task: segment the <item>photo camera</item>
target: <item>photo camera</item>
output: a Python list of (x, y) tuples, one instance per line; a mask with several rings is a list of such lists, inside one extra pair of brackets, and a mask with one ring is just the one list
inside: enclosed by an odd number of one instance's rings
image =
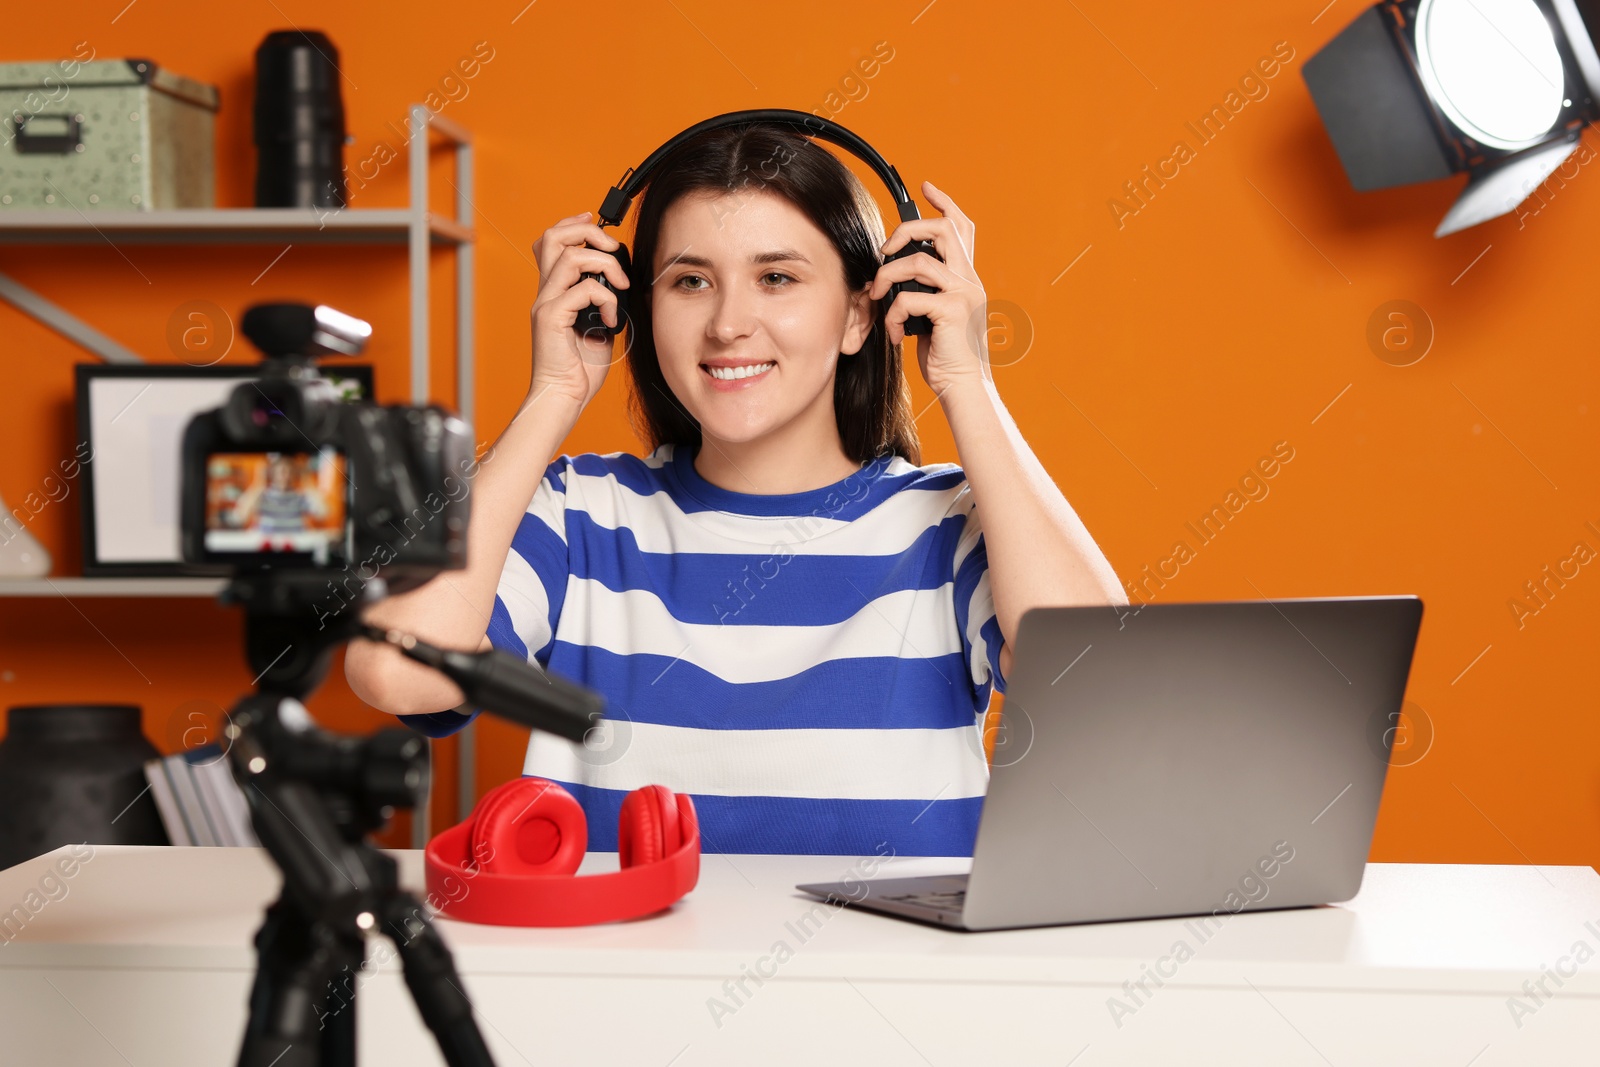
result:
[(186, 569), (198, 573), (229, 573), (244, 570), (343, 570), (359, 566), (364, 579), (382, 572), (389, 592), (403, 592), (445, 570), (464, 568), (468, 519), (467, 481), (476, 465), (469, 427), (440, 406), (378, 405), (366, 400), (350, 400), (318, 372), (316, 359), (361, 354), (371, 334), (370, 324), (326, 306), (285, 303), (252, 306), (244, 314), (240, 329), (264, 355), (261, 376), (236, 387), (222, 406), (196, 415), (186, 426), (182, 442), (181, 544)]

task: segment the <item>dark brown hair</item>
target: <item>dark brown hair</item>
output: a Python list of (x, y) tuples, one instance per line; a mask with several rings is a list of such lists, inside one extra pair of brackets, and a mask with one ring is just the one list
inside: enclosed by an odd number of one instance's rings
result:
[[(690, 193), (772, 192), (789, 200), (826, 234), (842, 259), (845, 287), (853, 294), (870, 284), (882, 263), (880, 249), (887, 236), (879, 209), (858, 178), (831, 153), (801, 134), (774, 124), (757, 122), (707, 131), (681, 144), (654, 172), (642, 198), (631, 246), (630, 293), (644, 296), (630, 299), (627, 360), (633, 384), (628, 411), (635, 431), (652, 451), (664, 442), (699, 447), (701, 426), (682, 406), (664, 379), (653, 339), (649, 293), (654, 279), (653, 267), (663, 216), (672, 205)], [(909, 386), (903, 374), (901, 344), (890, 345), (884, 321), (887, 301), (873, 301), (871, 329), (860, 350), (838, 360), (834, 390), (836, 421), (844, 453), (860, 465), (886, 454), (897, 454), (921, 466), (920, 444), (913, 419)]]

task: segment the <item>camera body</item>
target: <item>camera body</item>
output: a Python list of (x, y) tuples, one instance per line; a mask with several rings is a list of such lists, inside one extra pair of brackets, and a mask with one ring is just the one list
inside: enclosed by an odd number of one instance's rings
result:
[(477, 467), (467, 424), (440, 406), (381, 405), (345, 398), (316, 370), (316, 357), (359, 354), (371, 333), (368, 324), (325, 306), (270, 304), (249, 308), (241, 329), (264, 354), (261, 378), (238, 385), (223, 405), (194, 416), (182, 438), (181, 543), (186, 568), (197, 573), (235, 573), (241, 571), (360, 571), (363, 581), (382, 575), (389, 592), (403, 592), (445, 570), (465, 567), (469, 480)]

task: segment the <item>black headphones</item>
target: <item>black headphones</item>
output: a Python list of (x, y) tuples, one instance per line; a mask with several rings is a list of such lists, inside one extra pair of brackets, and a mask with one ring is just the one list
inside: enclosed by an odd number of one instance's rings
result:
[[(889, 188), (902, 222), (921, 217), (897, 171), (862, 138), (839, 125), (813, 114), (789, 109), (750, 109), (722, 114), (687, 128), (650, 154), (639, 167), (625, 172), (620, 185), (611, 188), (598, 212), (600, 226), (621, 224), (630, 206), (661, 160), (682, 142), (708, 129), (758, 122), (777, 124), (842, 147), (867, 163)], [(597, 279), (617, 296), (617, 326), (608, 326), (602, 319), (600, 306), (592, 303), (580, 311), (574, 328), (584, 336), (597, 329), (611, 336), (620, 332), (628, 318), (626, 291), (618, 291), (602, 273), (583, 273), (580, 277)], [(886, 258), (885, 263), (922, 251), (940, 260), (931, 240), (913, 240)], [(939, 292), (935, 287), (914, 280), (892, 283), (887, 297), (891, 303), (900, 292)], [(903, 326), (905, 335), (928, 335), (933, 325), (926, 315), (908, 316)], [(625, 271), (631, 272), (631, 264), (625, 243), (612, 251)]]

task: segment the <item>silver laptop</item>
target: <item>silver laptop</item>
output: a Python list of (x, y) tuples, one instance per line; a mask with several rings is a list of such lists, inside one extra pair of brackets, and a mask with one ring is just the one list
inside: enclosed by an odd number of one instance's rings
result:
[(1022, 617), (990, 777), (968, 873), (798, 885), (798, 889), (832, 902), (968, 931), (1189, 915), (1216, 915), (1346, 901), (1361, 885), (1423, 610), (1417, 596), (1375, 596), (1029, 609)]

